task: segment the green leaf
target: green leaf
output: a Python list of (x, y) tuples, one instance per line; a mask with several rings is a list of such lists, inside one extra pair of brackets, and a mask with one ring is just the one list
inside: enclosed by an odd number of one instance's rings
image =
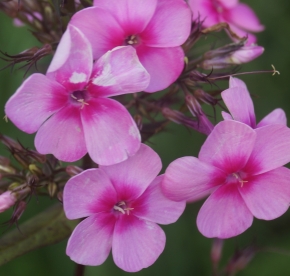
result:
[(71, 233), (78, 222), (79, 221), (70, 221), (65, 216), (61, 205), (58, 204), (53, 206), (22, 224), (20, 226), (21, 234), (17, 228), (13, 230), (0, 238), (0, 265), (4, 264), (17, 257), (41, 247), (59, 242), (68, 237)]

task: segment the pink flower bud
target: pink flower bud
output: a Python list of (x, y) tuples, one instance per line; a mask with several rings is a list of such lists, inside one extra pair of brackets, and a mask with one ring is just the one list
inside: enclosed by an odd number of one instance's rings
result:
[(228, 67), (228, 66), (241, 64), (249, 62), (260, 56), (264, 51), (264, 48), (260, 46), (254, 46), (244, 46), (237, 50), (229, 53), (226, 55), (217, 55), (216, 57), (204, 61), (201, 66), (204, 69), (219, 69)]
[(16, 200), (17, 200), (15, 195), (11, 191), (7, 191), (0, 195), (0, 213), (3, 212), (8, 209), (15, 204)]

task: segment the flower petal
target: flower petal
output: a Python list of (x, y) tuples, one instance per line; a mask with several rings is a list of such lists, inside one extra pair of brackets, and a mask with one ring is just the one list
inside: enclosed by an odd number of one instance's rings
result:
[(247, 87), (247, 86), (244, 81), (241, 80), (237, 78), (230, 76), (229, 81), (229, 88), (240, 87), (245, 89), (248, 90)]
[(185, 42), (188, 37), (190, 33), (191, 27), (191, 12), (187, 4), (182, 0), (159, 0), (157, 6), (155, 13), (148, 25), (144, 31), (140, 36), (142, 41), (146, 46), (155, 47), (174, 47), (179, 46)]
[(253, 220), (253, 216), (246, 205), (239, 192), (236, 185), (229, 184), (231, 185), (223, 185), (214, 192), (205, 202), (201, 208), (198, 214), (197, 221), (197, 226), (200, 232), (205, 236), (209, 238), (217, 237), (223, 239), (228, 238), (239, 235), (251, 226)]
[(213, 4), (212, 0), (188, 0), (188, 3), (191, 8), (193, 15), (193, 20), (201, 19), (199, 20), (202, 22), (203, 27), (209, 27), (218, 23), (219, 23), (219, 15), (213, 5)]
[(241, 3), (229, 10), (228, 11), (226, 17), (228, 22), (235, 25), (236, 26), (245, 30), (253, 32), (259, 32), (263, 30), (264, 30), (264, 26), (260, 24), (258, 17), (256, 15), (252, 9), (247, 5), (243, 3)]
[(76, 13), (71, 19), (70, 24), (78, 28), (86, 37), (90, 41), (93, 51), (93, 55), (94, 59), (97, 59), (108, 51), (118, 46), (123, 45), (126, 37), (124, 32), (120, 26), (116, 19), (110, 12), (100, 8), (96, 7), (90, 7), (82, 10)]
[(92, 98), (89, 102), (81, 111), (81, 116), (88, 153), (95, 162), (101, 165), (111, 165), (126, 160), (129, 156), (134, 155), (140, 146), (140, 140), (141, 140), (139, 131), (135, 123), (125, 107), (118, 102), (117, 101), (105, 98)]
[(5, 108), (5, 112), (9, 119), (20, 129), (28, 133), (32, 133), (36, 132), (44, 121), (64, 106), (67, 101), (67, 94), (64, 87), (62, 87), (59, 83), (50, 80), (44, 75), (36, 73), (31, 76), (21, 85), (13, 96), (7, 101)]
[(62, 109), (49, 118), (40, 128), (37, 133), (35, 139), (35, 146), (38, 152), (42, 154), (52, 154), (58, 159), (62, 161), (71, 162), (76, 161), (80, 159), (86, 154), (87, 150), (85, 143), (84, 134), (79, 112), (79, 107), (71, 106), (68, 105)]
[(154, 92), (165, 89), (177, 79), (181, 73), (184, 67), (184, 53), (181, 47), (164, 48), (160, 48), (148, 47), (142, 45), (136, 48), (139, 59), (142, 64), (150, 75), (150, 81), (149, 86), (144, 90), (147, 92)]
[(87, 39), (75, 26), (69, 25), (67, 30), (62, 37), (53, 59), (48, 69), (47, 73), (47, 77), (58, 82), (64, 86), (69, 91), (73, 91), (82, 90), (86, 85), (91, 75), (93, 64), (93, 58), (91, 45)]
[(287, 125), (287, 120), (286, 115), (283, 109), (279, 108), (278, 108), (274, 110), (266, 116), (258, 123), (257, 128), (262, 127), (268, 125), (278, 124)]
[(269, 125), (256, 129), (257, 137), (254, 147), (245, 169), (248, 172), (252, 174), (260, 174), (280, 167), (290, 162), (290, 129), (283, 125)]
[(122, 269), (128, 272), (136, 272), (153, 264), (157, 259), (164, 249), (165, 245), (165, 235), (162, 229), (157, 224), (147, 221), (141, 220), (131, 215), (122, 215), (116, 223), (113, 239), (112, 251), (115, 264)]
[(132, 35), (141, 33), (145, 28), (148, 24), (152, 17), (155, 11), (157, 3), (157, 0), (109, 0), (111, 1), (103, 0), (94, 0), (94, 6), (98, 7), (110, 12), (117, 20), (127, 35)]
[(162, 190), (165, 195), (169, 198), (176, 201), (186, 200), (190, 200), (195, 197), (199, 194), (207, 191), (223, 183), (227, 175), (219, 169), (206, 163), (201, 161), (194, 157), (182, 157), (172, 162), (165, 171), (164, 178), (162, 182)]
[(110, 211), (113, 207), (117, 201), (116, 191), (107, 175), (102, 170), (98, 169), (89, 169), (69, 179), (65, 186), (63, 196), (64, 211), (68, 219), (75, 219), (85, 217), (101, 212), (106, 211)]
[(150, 76), (140, 62), (134, 48), (130, 46), (116, 47), (111, 51), (109, 51), (105, 54), (95, 63), (90, 84), (87, 89), (92, 94), (99, 97), (106, 97), (142, 91), (148, 86), (150, 80)]
[(174, 223), (180, 217), (183, 212), (185, 208), (186, 203), (185, 201), (179, 202), (175, 202), (165, 197), (161, 190), (161, 182), (164, 176), (158, 176), (149, 186), (146, 190), (131, 206), (134, 210), (132, 211), (134, 215), (142, 219), (150, 221), (161, 224), (167, 224)]
[(149, 147), (142, 143), (139, 149), (133, 156), (128, 157), (128, 159), (120, 163), (114, 165), (108, 166), (101, 166), (100, 168), (108, 175), (116, 190), (118, 195), (121, 200), (130, 200), (138, 198), (146, 189), (149, 185), (159, 173), (162, 167), (161, 159), (156, 152)]
[(233, 120), (232, 116), (228, 113), (224, 111), (222, 111), (221, 114), (224, 120)]
[(248, 126), (242, 123), (235, 121), (228, 120), (218, 123), (207, 139), (201, 148), (199, 155), (199, 159), (204, 162), (210, 164), (223, 170), (229, 173), (233, 173), (238, 171), (244, 167), (248, 160), (252, 152), (256, 139), (256, 134), (254, 130)]
[(283, 167), (252, 177), (243, 187), (239, 187), (239, 190), (246, 204), (254, 216), (260, 219), (271, 220), (276, 218), (280, 216), (286, 212), (289, 208), (290, 196), (290, 169)]
[(94, 215), (87, 218), (78, 224), (78, 225), (74, 230), (68, 242), (66, 253), (73, 261), (79, 264), (88, 265), (94, 266), (102, 264), (107, 258), (110, 252), (112, 246), (113, 230), (114, 232), (115, 220), (116, 220), (114, 215), (109, 213), (101, 213)]
[(230, 88), (222, 92), (221, 95), (224, 102), (231, 114), (235, 121), (236, 120), (242, 122), (254, 128), (256, 127), (256, 121), (253, 103), (249, 93), (247, 90), (241, 87), (233, 87), (235, 88)]

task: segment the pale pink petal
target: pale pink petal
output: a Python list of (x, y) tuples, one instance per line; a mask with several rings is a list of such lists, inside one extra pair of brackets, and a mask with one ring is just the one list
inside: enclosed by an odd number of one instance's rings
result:
[(229, 79), (229, 88), (240, 87), (245, 89), (248, 90), (247, 87), (247, 86), (244, 81), (241, 80), (237, 78), (231, 76)]
[(117, 20), (127, 35), (131, 35), (138, 34), (144, 30), (148, 23), (151, 19), (155, 11), (158, 0), (109, 0), (111, 1), (105, 0), (94, 0), (94, 6), (101, 8), (111, 13)]
[(100, 97), (106, 97), (142, 91), (148, 86), (150, 80), (150, 76), (140, 62), (134, 48), (130, 46), (116, 47), (111, 51), (109, 51), (105, 54), (95, 63), (90, 84), (87, 89), (92, 95)]
[(184, 67), (184, 53), (181, 47), (163, 48), (145, 47), (147, 46), (142, 45), (136, 48), (139, 59), (143, 65), (150, 75), (150, 81), (149, 86), (144, 90), (147, 92), (154, 92), (165, 89), (177, 79), (181, 73)]
[(95, 215), (94, 215), (87, 218), (78, 224), (78, 225), (74, 230), (68, 242), (66, 253), (73, 261), (79, 264), (94, 266), (102, 264), (107, 258), (110, 252), (112, 246), (113, 230), (114, 232), (115, 220), (116, 220), (114, 215), (109, 213), (100, 213)]
[(49, 118), (40, 128), (37, 133), (35, 139), (35, 146), (38, 152), (42, 154), (52, 154), (58, 159), (62, 161), (71, 162), (76, 161), (80, 159), (86, 154), (87, 150), (84, 137), (83, 129), (80, 117), (79, 111), (79, 107), (77, 107), (68, 105), (62, 109)]
[(162, 190), (165, 195), (169, 198), (176, 201), (189, 200), (189, 201), (194, 198), (199, 194), (207, 191), (220, 184), (224, 183), (226, 177), (226, 173), (215, 167), (203, 162), (198, 159), (194, 157), (182, 157), (172, 162), (168, 167), (165, 172), (164, 178), (162, 182)]
[(249, 159), (245, 170), (254, 174), (259, 174), (275, 169), (284, 165), (290, 162), (290, 129), (283, 125), (268, 125), (263, 127), (255, 129), (257, 134), (257, 138), (251, 155)]
[(225, 7), (229, 9), (229, 8), (233, 8), (234, 7), (238, 4), (239, 0), (218, 0), (219, 4), (220, 3)]
[(31, 76), (21, 85), (13, 96), (7, 101), (5, 108), (5, 112), (9, 119), (20, 129), (28, 133), (32, 133), (36, 132), (44, 121), (60, 109), (66, 104), (68, 96), (64, 87), (54, 81), (49, 80), (46, 76), (36, 73)]
[(82, 10), (76, 13), (71, 19), (70, 24), (77, 27), (87, 38), (90, 42), (92, 46), (94, 59), (97, 59), (108, 51), (118, 46), (123, 45), (125, 40), (126, 36), (116, 19), (110, 12), (100, 8), (94, 7), (90, 7)]
[(139, 149), (133, 156), (128, 157), (128, 159), (120, 163), (114, 165), (108, 166), (102, 166), (100, 167), (109, 177), (115, 188), (117, 192), (119, 197), (123, 200), (130, 200), (135, 199), (141, 195), (158, 174), (161, 170), (162, 166), (161, 160), (157, 153), (149, 147), (142, 143)]
[(153, 264), (157, 259), (164, 249), (166, 240), (164, 232), (157, 224), (147, 221), (142, 220), (131, 215), (122, 215), (116, 223), (113, 239), (112, 249), (113, 257), (115, 264), (122, 269), (128, 272), (136, 272)]
[(199, 193), (198, 193), (193, 196), (188, 200), (185, 202), (190, 203), (192, 203), (200, 200), (207, 197), (215, 191), (219, 186), (217, 186), (209, 190)]
[(205, 236), (209, 238), (213, 238), (214, 237), (223, 239), (232, 237), (238, 235), (242, 233), (251, 226), (253, 220), (253, 216), (242, 198), (235, 183), (228, 185), (224, 185), (217, 189), (205, 202), (201, 208), (198, 214), (197, 221), (197, 226), (200, 232)]
[(113, 207), (117, 201), (116, 191), (107, 175), (103, 171), (99, 169), (89, 169), (73, 177), (66, 183), (63, 194), (63, 198), (64, 210), (66, 215), (68, 219), (75, 219), (90, 216), (90, 215), (105, 211), (109, 211), (113, 209)]
[(221, 96), (226, 106), (230, 112), (234, 120), (244, 123), (254, 128), (256, 127), (256, 121), (253, 103), (249, 93), (247, 90), (241, 87), (233, 87), (235, 88), (230, 88), (226, 90), (221, 93)]
[(88, 152), (93, 160), (100, 165), (111, 165), (126, 160), (129, 156), (134, 155), (139, 148), (141, 139), (139, 131), (134, 121), (126, 108), (117, 101), (105, 98), (92, 98), (89, 102), (81, 111), (81, 117), (84, 130), (85, 139)]
[(85, 36), (78, 29), (71, 25), (69, 25), (68, 29), (62, 37), (53, 59), (48, 69), (47, 73), (47, 77), (58, 82), (62, 85), (69, 91), (73, 91), (82, 90), (86, 85), (90, 77), (92, 71), (93, 63), (93, 58), (91, 45)]
[(233, 120), (232, 116), (228, 113), (223, 111), (222, 110), (221, 114), (224, 120)]
[(252, 9), (247, 5), (243, 3), (241, 3), (234, 7), (228, 11), (226, 15), (227, 21), (228, 22), (235, 25), (240, 28), (253, 32), (259, 32), (263, 30), (264, 30), (264, 26), (260, 24), (258, 17), (256, 15)]
[(239, 190), (246, 204), (254, 216), (260, 219), (271, 220), (276, 218), (282, 215), (288, 210), (290, 201), (290, 169), (283, 167), (279, 168), (250, 178), (248, 183), (244, 183), (243, 187), (239, 187)]
[(243, 168), (252, 152), (256, 139), (256, 134), (254, 130), (248, 126), (242, 123), (235, 121), (230, 120), (226, 120), (219, 123), (210, 134), (205, 142), (201, 148), (199, 155), (199, 160), (212, 165), (230, 173), (233, 173)]
[(185, 201), (177, 202), (171, 200), (164, 196), (161, 189), (161, 182), (164, 176), (158, 176), (150, 185), (142, 195), (133, 203), (131, 207), (135, 209), (131, 213), (142, 219), (154, 222), (161, 224), (167, 224), (174, 223), (180, 217), (184, 210), (186, 205)]
[(219, 15), (216, 10), (212, 2), (212, 0), (188, 0), (188, 3), (191, 8), (193, 15), (193, 20), (197, 20), (199, 18), (205, 28), (213, 25), (219, 23)]
[(155, 13), (152, 19), (144, 31), (140, 36), (142, 43), (148, 46), (155, 47), (174, 47), (179, 46), (185, 42), (188, 37), (190, 33), (191, 27), (191, 12), (187, 4), (184, 0), (159, 0), (157, 6)]
[(287, 124), (287, 118), (285, 113), (283, 109), (279, 108), (278, 108), (274, 110), (266, 116), (258, 123), (257, 128), (262, 127), (268, 125), (277, 124), (281, 124), (286, 126)]

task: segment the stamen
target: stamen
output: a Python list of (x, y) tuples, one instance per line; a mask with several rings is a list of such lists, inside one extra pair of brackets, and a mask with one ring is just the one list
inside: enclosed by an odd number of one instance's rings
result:
[(241, 182), (241, 187), (243, 187), (244, 183), (247, 183), (249, 181), (242, 180), (238, 174), (234, 173), (233, 172), (233, 176), (239, 181), (240, 184)]
[(76, 100), (82, 104), (81, 109), (83, 109), (85, 105), (90, 105), (88, 103), (83, 100), (85, 99), (83, 99)]
[[(129, 215), (131, 210), (134, 210), (134, 208), (127, 207), (125, 202), (124, 201), (120, 201), (120, 202), (116, 204), (113, 208), (113, 209), (122, 213), (122, 214), (126, 214)], [(123, 206), (125, 207), (120, 207)]]
[(124, 209), (120, 207), (115, 205), (113, 208), (113, 209), (118, 211), (122, 213), (122, 214), (126, 214), (125, 213)]

